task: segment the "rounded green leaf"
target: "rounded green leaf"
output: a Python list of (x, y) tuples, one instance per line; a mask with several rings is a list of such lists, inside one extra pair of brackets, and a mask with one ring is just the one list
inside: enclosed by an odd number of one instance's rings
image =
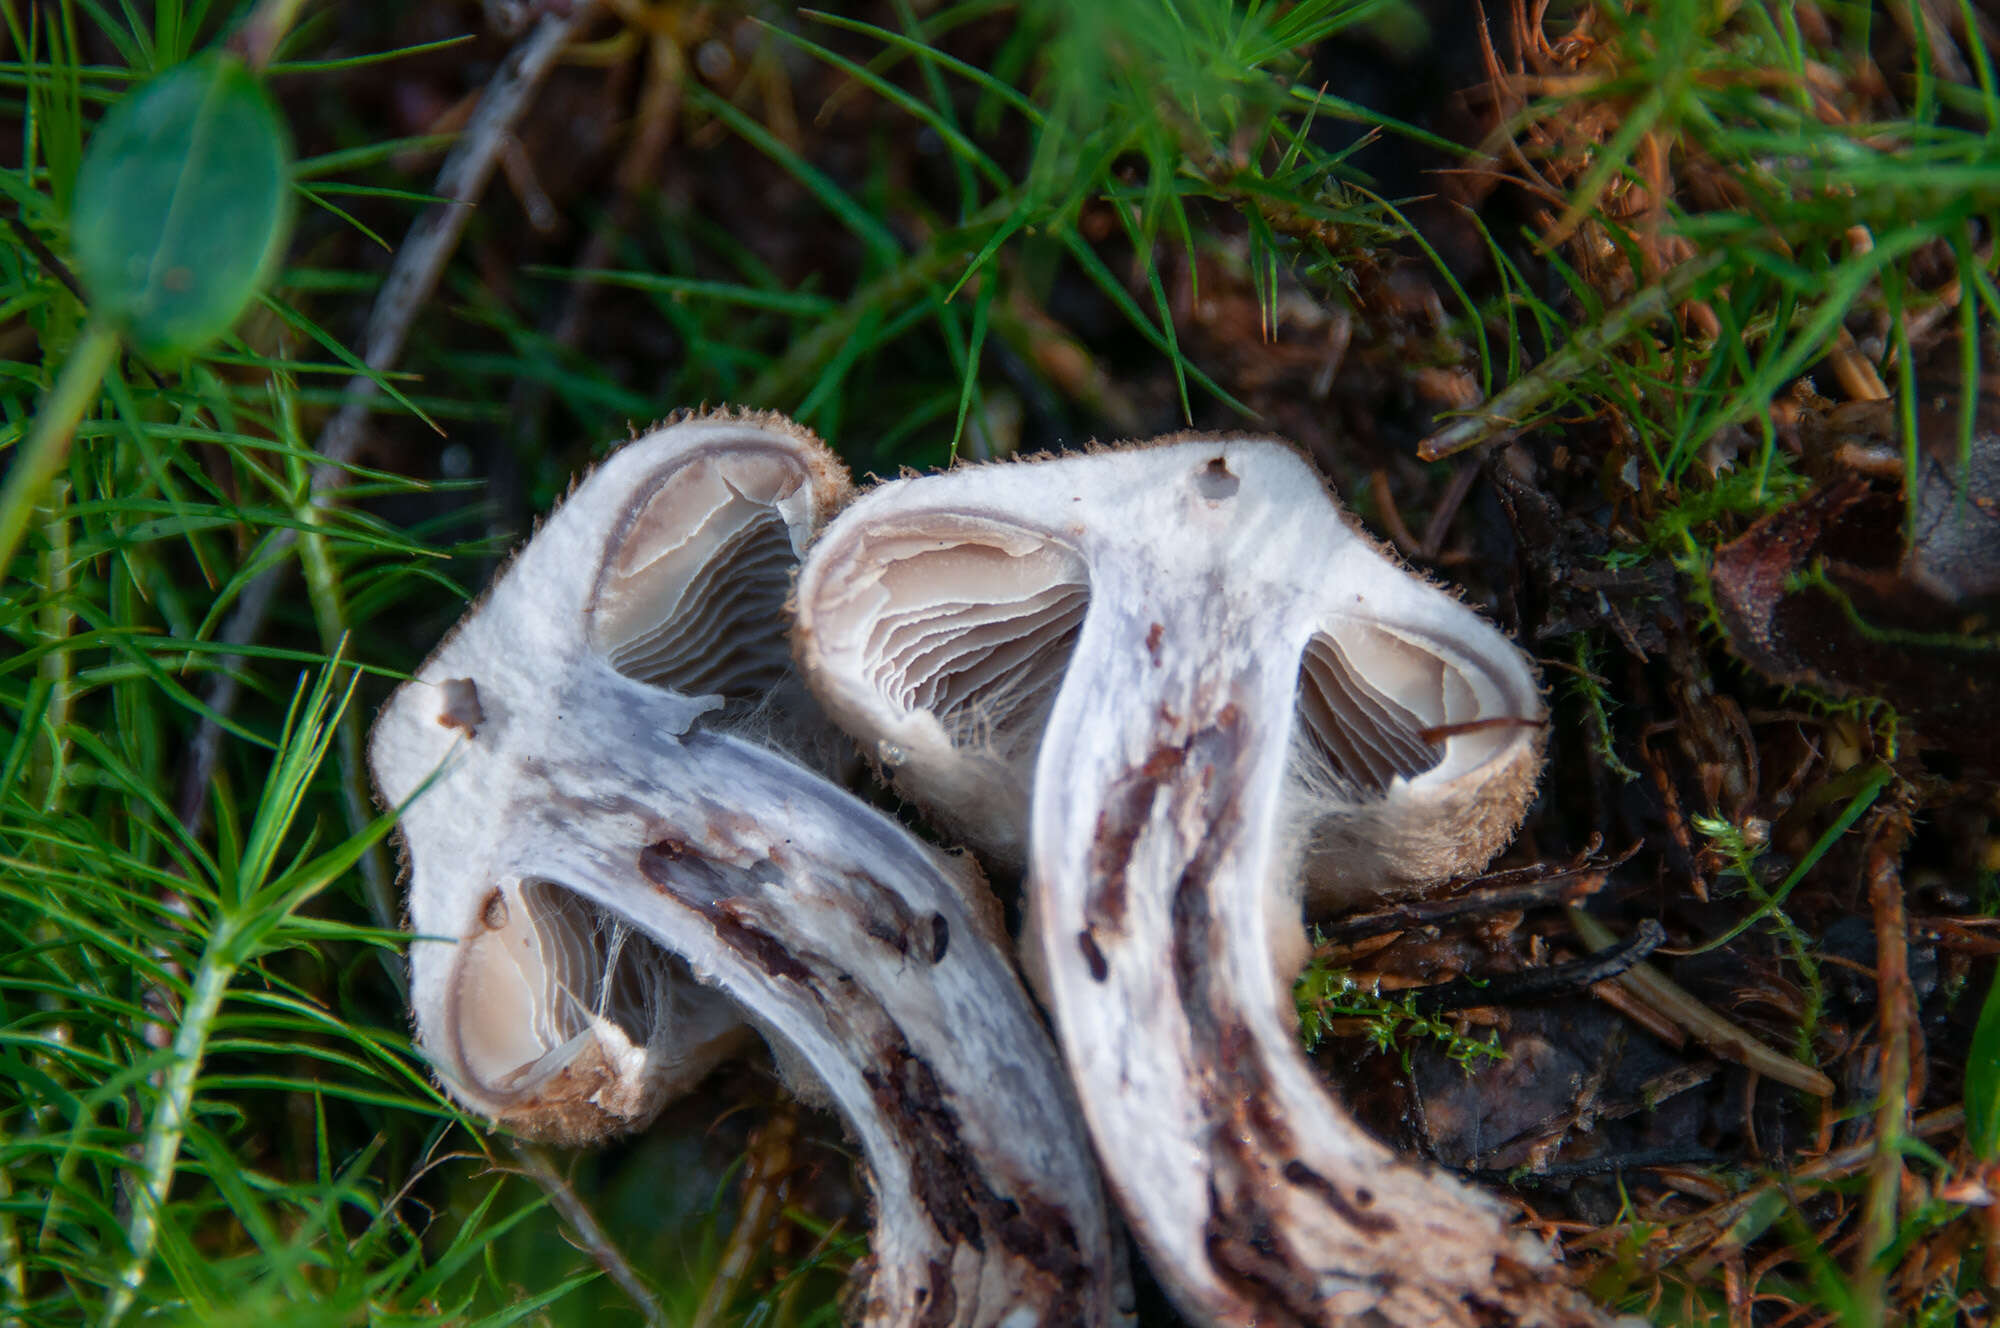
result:
[(142, 351), (165, 356), (191, 353), (229, 329), (255, 293), (285, 240), (289, 213), (289, 147), (284, 123), (263, 85), (234, 56), (214, 55), (191, 60), (155, 78), (112, 107), (93, 133), (76, 181), (71, 235), (74, 257), (96, 313), (117, 323)]

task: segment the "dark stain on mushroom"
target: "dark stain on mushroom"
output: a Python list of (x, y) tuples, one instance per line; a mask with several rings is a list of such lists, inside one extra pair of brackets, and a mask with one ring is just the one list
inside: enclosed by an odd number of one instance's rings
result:
[(952, 1322), (957, 1310), (955, 1289), (952, 1284), (948, 1267), (938, 1259), (927, 1260), (928, 1285), (915, 1289), (914, 1295), (920, 1314), (913, 1322), (925, 1328), (944, 1328)]
[(771, 975), (811, 986), (813, 971), (784, 942), (763, 927), (756, 900), (739, 892), (757, 889), (752, 872), (732, 864), (717, 863), (684, 839), (669, 836), (647, 846), (640, 854), (638, 864), (642, 876), (669, 897), (701, 914), (715, 928), (718, 938)]
[(1256, 1311), (1251, 1323), (1313, 1323), (1322, 1321), (1324, 1311), (1312, 1282), (1298, 1271), (1293, 1261), (1281, 1250), (1268, 1222), (1246, 1232), (1236, 1229), (1218, 1214), (1210, 1218), (1205, 1239), (1206, 1251), (1214, 1267)]
[(668, 835), (647, 846), (642, 854), (641, 869), (650, 877), (654, 874), (646, 868), (648, 859), (656, 866), (667, 863), (678, 862), (695, 855), (696, 851), (683, 837)]
[(866, 934), (895, 950), (900, 955), (908, 955), (920, 928), (916, 916), (899, 893), (867, 873), (851, 872), (846, 874), (854, 898), (867, 908), (859, 920)]
[(1150, 625), (1144, 643), (1154, 668), (1159, 668), (1163, 662), (1161, 649), (1164, 635), (1164, 625), (1156, 621)]
[(720, 845), (748, 849), (761, 855), (766, 832), (758, 818), (735, 809), (720, 806), (704, 801), (701, 808), (709, 841)]
[(1086, 918), (1092, 927), (1121, 932), (1127, 903), (1127, 869), (1137, 841), (1153, 811), (1161, 787), (1177, 772), (1186, 757), (1184, 748), (1163, 744), (1156, 748), (1142, 764), (1115, 781), (1095, 826), (1090, 864), (1091, 888), (1085, 902)]
[(714, 926), (719, 938), (751, 959), (772, 976), (810, 985), (814, 973), (782, 941), (753, 923), (754, 909), (747, 901), (724, 900), (695, 905)]
[(503, 891), (496, 887), (488, 895), (481, 908), (481, 917), (483, 924), (487, 929), (496, 931), (505, 928), (509, 919), (509, 910)]
[[(1282, 1225), (1267, 1196), (1270, 1159), (1290, 1151), (1295, 1144), (1286, 1121), (1275, 1111), (1259, 1043), (1233, 1008), (1215, 967), (1211, 886), (1241, 830), (1238, 770), (1245, 756), (1241, 708), (1231, 701), (1215, 711), (1214, 722), (1190, 735), (1165, 821), (1176, 828), (1186, 859), (1171, 896), (1171, 968), (1198, 1062), (1208, 1067), (1219, 1155), (1211, 1190), (1205, 1244), (1215, 1270), (1260, 1317), (1275, 1322), (1318, 1322), (1325, 1314), (1310, 1262), (1285, 1245)], [(1372, 1237), (1394, 1229), (1388, 1218), (1366, 1212), (1306, 1165), (1294, 1161), (1281, 1170), (1285, 1181), (1315, 1193), (1343, 1221)]]
[(476, 685), (471, 678), (445, 679), (439, 686), (443, 702), (436, 721), (442, 726), (459, 730), (468, 738), (476, 738), (478, 728), (485, 720)]
[(1240, 480), (1230, 469), (1225, 457), (1218, 455), (1208, 461), (1195, 475), (1194, 484), (1197, 493), (1206, 501), (1219, 502), (1234, 496), (1240, 487)]
[(933, 965), (941, 963), (947, 952), (950, 939), (950, 931), (948, 919), (940, 912), (934, 912), (931, 916), (931, 938), (930, 961)]
[(898, 954), (908, 956), (909, 940), (907, 934), (876, 914), (868, 913), (861, 918), (861, 925), (866, 934), (892, 949)]
[(542, 801), (524, 812), (550, 828), (567, 830), (570, 822), (598, 815), (627, 816), (645, 823), (656, 823), (655, 811), (644, 799), (634, 793), (603, 790), (579, 793), (571, 790), (597, 782), (598, 770), (575, 761), (551, 760), (525, 754), (519, 761), (520, 771), (527, 780), (542, 785)]
[(1239, 816), (1234, 793), (1241, 783), (1231, 774), (1242, 758), (1238, 708), (1232, 701), (1218, 712), (1216, 723), (1191, 735), (1183, 752), (1186, 768), (1173, 793), (1177, 804), (1169, 818), (1183, 828), (1184, 842), (1192, 845), (1171, 897), (1171, 964), (1182, 1003), (1198, 1035), (1220, 1054), (1224, 1037), (1207, 994), (1211, 959), (1209, 889), (1224, 851), (1236, 838)]
[(1101, 983), (1108, 979), (1108, 963), (1090, 930), (1086, 928), (1077, 933), (1078, 945), (1093, 981)]
[[(976, 1165), (977, 1151), (964, 1146), (959, 1119), (928, 1064), (916, 1056), (891, 1028), (881, 1031), (872, 1065), (861, 1074), (885, 1120), (902, 1133), (911, 1163), (911, 1184), (935, 1229), (950, 1239), (984, 1252), (989, 1239), (1047, 1278), (1064, 1292), (1043, 1321), (1058, 1324), (1082, 1324), (1089, 1321), (1083, 1307), (1091, 1272), (1078, 1255), (1075, 1231), (1066, 1214), (1025, 1194), (1019, 1200), (1001, 1196)], [(930, 1323), (941, 1302), (956, 1305), (950, 1277), (934, 1262), (926, 1315), (917, 1321)], [(949, 1312), (935, 1322), (953, 1322)]]
[(1349, 1225), (1370, 1235), (1381, 1235), (1396, 1231), (1395, 1221), (1382, 1214), (1367, 1213), (1341, 1193), (1333, 1183), (1301, 1161), (1294, 1159), (1286, 1164), (1282, 1174), (1289, 1183), (1314, 1193), (1339, 1217)]

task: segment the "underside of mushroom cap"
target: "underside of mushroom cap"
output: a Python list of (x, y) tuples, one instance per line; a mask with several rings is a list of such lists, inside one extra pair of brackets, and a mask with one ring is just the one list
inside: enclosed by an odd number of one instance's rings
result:
[(1019, 858), (1033, 764), (1046, 718), (1088, 604), (1088, 582), (1080, 554), (1047, 532), (961, 511), (941, 511), (910, 527), (862, 522), (848, 538), (823, 544), (800, 577), (794, 647), (819, 701), (908, 796), (916, 799), (975, 845), (1006, 859)]
[(480, 911), (481, 931), (462, 940), (450, 972), (450, 1007), (443, 1022), (444, 1047), (433, 1049), (457, 1096), (519, 1133), (569, 1144), (587, 1143), (642, 1126), (744, 1044), (747, 1034), (740, 1015), (728, 1001), (695, 982), (682, 963), (624, 920), (552, 882), (527, 879), (491, 891)]
[(1402, 622), (1390, 617), (1335, 619), (1305, 644), (1298, 681), (1298, 716), (1287, 795), (1302, 844), (1308, 913), (1318, 917), (1376, 899), (1413, 893), (1452, 876), (1477, 871), (1510, 842), (1531, 799), (1542, 763), (1546, 715), (1535, 678), (1522, 653), (1452, 600), (1465, 620), (1447, 634), (1433, 624)]
[(819, 520), (846, 497), (845, 475), (812, 463), (821, 459), (796, 447), (725, 437), (691, 452), (649, 492), (639, 495), (613, 535), (614, 548), (588, 607), (590, 643), (627, 677), (690, 695), (718, 695), (730, 700), (760, 699), (792, 673), (783, 611), (795, 565)]
[[(980, 847), (1012, 861), (1022, 858), (1027, 791), (1050, 707), (1095, 595), (1093, 569), (1106, 560), (1121, 564), (1123, 544), (1160, 546), (1145, 575), (1176, 576), (1172, 546), (1187, 534), (1177, 502), (1215, 503), (1263, 480), (1263, 529), (1230, 537), (1229, 551), (1259, 595), (1277, 596), (1289, 616), (1255, 648), (1295, 653), (1299, 663), (1293, 778), (1286, 789), (1313, 911), (1330, 911), (1374, 894), (1400, 894), (1482, 865), (1512, 837), (1539, 773), (1544, 706), (1526, 656), (1451, 594), (1410, 573), (1341, 516), (1320, 480), (1288, 445), (1269, 440), (1184, 437), (1149, 447), (961, 470), (877, 486), (828, 527), (800, 573), (794, 646), (812, 692), (907, 795)], [(1151, 655), (1212, 648), (1214, 641), (1168, 639), (1166, 623), (1133, 623), (1122, 648)], [(1162, 487), (1147, 472), (1186, 475)]]

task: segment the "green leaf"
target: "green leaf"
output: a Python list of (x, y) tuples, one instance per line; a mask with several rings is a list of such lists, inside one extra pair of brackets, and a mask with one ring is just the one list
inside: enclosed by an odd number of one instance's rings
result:
[(96, 127), (78, 174), (72, 221), (72, 251), (97, 313), (121, 328), (142, 351), (166, 357), (192, 353), (229, 329), (256, 293), (282, 247), (288, 229), (290, 151), (285, 126), (265, 88), (236, 57), (215, 54), (184, 63), (153, 79), (115, 105)]
[(1968, 1141), (1977, 1156), (1989, 1162), (2000, 1156), (2000, 973), (1996, 973), (1974, 1031), (1967, 1059), (1964, 1100)]

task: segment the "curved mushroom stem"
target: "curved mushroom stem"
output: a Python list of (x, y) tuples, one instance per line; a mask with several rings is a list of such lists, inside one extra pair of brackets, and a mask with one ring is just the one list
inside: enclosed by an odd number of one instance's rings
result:
[[(1527, 1235), (1508, 1233), (1500, 1203), (1398, 1156), (1367, 1135), (1326, 1093), (1297, 1046), (1290, 987), (1303, 944), (1295, 873), (1286, 869), (1280, 819), (1298, 660), (1254, 620), (1263, 608), (1213, 588), (1178, 599), (1099, 579), (1092, 588), (1099, 603), (1145, 605), (1138, 618), (1108, 614), (1084, 630), (1043, 742), (1031, 834), (1030, 882), (1043, 970), (1086, 1116), (1106, 1151), (1107, 1176), (1145, 1241), (1153, 1267), (1189, 1311), (1218, 1324), (1379, 1322), (1393, 1325), (1595, 1322), (1588, 1305), (1552, 1278), (1547, 1252)], [(1205, 640), (1213, 652), (1164, 655), (1158, 670), (1120, 637), (1161, 622), (1166, 640)]]
[(1122, 1318), (1123, 1272), (1081, 1121), (1053, 1047), (1014, 975), (977, 873), (936, 852), (809, 770), (738, 735), (773, 727), (762, 698), (787, 670), (781, 603), (798, 548), (844, 492), (845, 477), (819, 443), (775, 417), (717, 417), (674, 424), (618, 452), (552, 516), (491, 592), (382, 711), (370, 748), (379, 790), (399, 805), (411, 864), (412, 1000), (420, 1040), (456, 1097), (518, 1130), (579, 1144), (642, 1125), (736, 1046), (746, 1021), (767, 1037), (798, 1089), (830, 1099), (859, 1137), (878, 1211), (859, 1318), (878, 1325), (1107, 1324)]
[(974, 468), (883, 486), (856, 502), (818, 541), (800, 576), (795, 640), (808, 682), (837, 720), (868, 740), (902, 786), (993, 851), (1027, 858), (1030, 962), (1038, 969), (1107, 1177), (1162, 1280), (1189, 1315), (1212, 1324), (1564, 1325), (1600, 1322), (1598, 1312), (1559, 1280), (1545, 1246), (1509, 1226), (1500, 1203), (1381, 1146), (1328, 1097), (1295, 1041), (1290, 984), (1305, 956), (1300, 876), (1327, 906), (1404, 892), (1487, 859), (1512, 835), (1539, 770), (1540, 697), (1523, 656), (1472, 611), (1393, 564), (1348, 524), (1302, 457), (1270, 441), (1198, 439), (1036, 463)]
[[(872, 1324), (1102, 1324), (1116, 1321), (1119, 1276), (1091, 1160), (1057, 1058), (1021, 994), (991, 921), (969, 908), (947, 864), (887, 820), (789, 761), (729, 736), (696, 732), (663, 743), (642, 724), (572, 742), (538, 744), (531, 797), (509, 810), (517, 825), (493, 871), (500, 881), (551, 881), (623, 922), (679, 960), (779, 1045), (804, 1090), (830, 1098), (859, 1138), (876, 1204), (872, 1275), (862, 1294), (860, 1320)], [(643, 716), (649, 698), (627, 679), (603, 674), (575, 680), (565, 710)]]

